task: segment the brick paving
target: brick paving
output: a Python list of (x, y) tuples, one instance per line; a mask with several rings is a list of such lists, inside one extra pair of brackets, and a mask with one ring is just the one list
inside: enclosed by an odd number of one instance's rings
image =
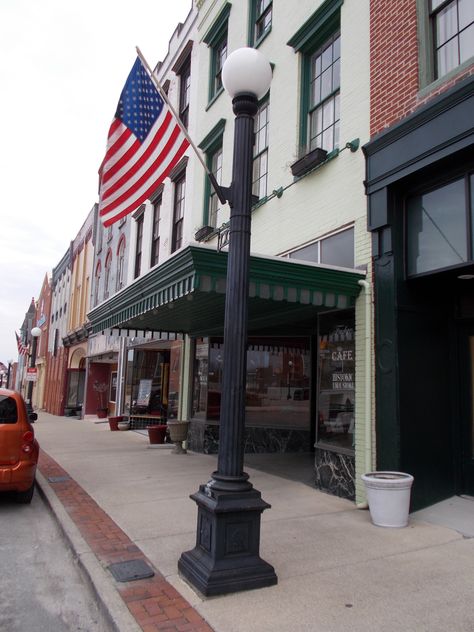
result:
[(126, 582), (118, 582), (110, 575), (111, 581), (137, 622), (144, 632), (166, 631), (171, 632), (214, 632), (199, 614), (159, 572), (139, 549), (118, 526), (83, 489), (69, 475), (58, 463), (42, 450), (40, 454), (39, 469), (45, 478), (56, 477), (60, 479), (49, 483), (83, 537), (102, 565), (107, 567), (112, 563), (139, 559), (144, 561), (156, 572), (152, 578)]

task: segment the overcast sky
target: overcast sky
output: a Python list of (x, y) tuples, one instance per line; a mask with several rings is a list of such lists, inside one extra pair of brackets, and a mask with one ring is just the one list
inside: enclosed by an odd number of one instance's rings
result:
[(135, 45), (139, 47), (152, 67), (166, 56), (169, 40), (177, 24), (184, 21), (191, 7), (191, 0), (80, 0), (0, 0), (0, 118), (2, 129), (0, 148), (1, 217), (0, 234), (0, 361), (17, 360), (17, 352), (14, 332), (19, 330), (32, 297), (38, 297), (45, 274), (57, 265), (97, 199), (98, 169), (105, 152), (107, 134), (124, 83), (136, 57)]

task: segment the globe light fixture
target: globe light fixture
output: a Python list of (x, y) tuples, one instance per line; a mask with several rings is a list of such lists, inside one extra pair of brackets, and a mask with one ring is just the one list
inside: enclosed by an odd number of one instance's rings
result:
[[(30, 357), (30, 368), (36, 368), (36, 363), (37, 347), (38, 339), (42, 333), (42, 330), (38, 327), (33, 327), (30, 332), (32, 337), (32, 349)], [(32, 400), (33, 386), (34, 381), (29, 381), (27, 389), (26, 406), (29, 414), (33, 412)]]
[(272, 70), (268, 61), (260, 51), (252, 48), (245, 47), (236, 50), (230, 54), (226, 60), (222, 69), (222, 81), (225, 91), (233, 98), (242, 94), (252, 94), (258, 101), (265, 95), (269, 88), (272, 78)]
[(178, 564), (181, 574), (204, 595), (215, 595), (274, 585), (278, 582), (274, 568), (259, 557), (260, 524), (262, 511), (270, 507), (250, 482), (248, 474), (243, 471), (244, 451), (248, 305), (254, 121), (259, 99), (268, 91), (272, 75), (270, 64), (258, 50), (243, 48), (233, 52), (224, 63), (222, 74), (224, 87), (231, 97), (235, 117), (232, 186), (223, 190), (230, 207), (230, 220), (224, 324), (224, 340), (218, 458), (217, 469), (191, 498), (198, 504), (196, 547), (182, 554)]

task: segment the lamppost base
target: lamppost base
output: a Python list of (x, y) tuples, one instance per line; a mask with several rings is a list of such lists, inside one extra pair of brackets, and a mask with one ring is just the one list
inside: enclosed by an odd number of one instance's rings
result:
[(278, 580), (273, 567), (259, 557), (259, 547), (261, 513), (271, 505), (262, 500), (260, 492), (254, 489), (238, 492), (227, 492), (214, 490), (207, 485), (201, 485), (199, 491), (190, 497), (198, 504), (198, 514), (196, 544), (195, 548), (182, 554), (178, 564), (178, 568), (183, 577), (205, 596), (225, 594), (245, 590), (268, 587), (276, 584)]

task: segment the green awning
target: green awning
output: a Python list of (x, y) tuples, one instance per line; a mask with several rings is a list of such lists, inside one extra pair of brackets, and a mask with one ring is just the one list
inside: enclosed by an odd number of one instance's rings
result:
[[(193, 246), (187, 247), (161, 265), (155, 268), (91, 311), (89, 315), (92, 331), (96, 333), (116, 329), (186, 333), (193, 335), (218, 335), (222, 333), (224, 318), (224, 299), (226, 287), (227, 254), (206, 246)], [(359, 280), (365, 278), (365, 273), (357, 270), (301, 262), (290, 259), (251, 255), (249, 281), (249, 321), (248, 328), (250, 333), (292, 325), (314, 326), (316, 312), (348, 308), (353, 306), (360, 289)]]

